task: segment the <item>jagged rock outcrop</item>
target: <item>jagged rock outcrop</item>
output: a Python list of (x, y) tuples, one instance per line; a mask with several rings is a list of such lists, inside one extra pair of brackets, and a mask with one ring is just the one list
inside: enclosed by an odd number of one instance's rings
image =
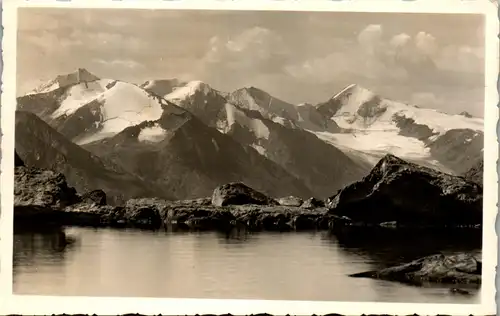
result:
[(94, 190), (86, 193), (82, 195), (83, 202), (84, 201), (88, 203), (94, 203), (98, 205), (106, 205), (106, 194), (103, 190), (97, 189), (99, 190)]
[(465, 253), (454, 255), (446, 255), (440, 254), (428, 256), (411, 262), (406, 264), (391, 267), (377, 271), (370, 271), (351, 275), (351, 277), (363, 277), (403, 282), (418, 285), (425, 283), (441, 283), (454, 284), (458, 283), (467, 284), (481, 284), (482, 262), (477, 260), (474, 256)]
[(369, 224), (377, 224), (394, 221), (403, 226), (437, 226), (442, 227), (480, 225), (482, 221), (482, 187), (463, 178), (446, 174), (402, 160), (392, 155), (385, 155), (365, 178), (341, 190), (334, 196), (330, 198), (327, 206), (331, 209), (330, 213), (340, 217), (347, 217), (354, 222)]
[(304, 202), (301, 206), (303, 208), (310, 208), (308, 209), (315, 208), (324, 207), (325, 205), (324, 201), (312, 197), (305, 201)]
[(218, 187), (214, 190), (212, 197), (212, 204), (215, 206), (242, 205), (248, 204), (263, 205), (276, 205), (279, 203), (271, 198), (258, 191), (253, 189), (246, 185), (240, 182), (235, 182), (233, 183), (225, 184)]
[(464, 177), (468, 180), (476, 183), (482, 186), (483, 186), (483, 178), (484, 160), (481, 158), (474, 166), (463, 174)]
[(81, 199), (74, 188), (70, 187), (66, 182), (64, 175), (48, 170), (44, 170), (36, 168), (29, 168), (20, 166), (15, 168), (14, 177), (14, 207), (26, 207), (30, 206), (48, 209), (57, 209), (79, 202)]

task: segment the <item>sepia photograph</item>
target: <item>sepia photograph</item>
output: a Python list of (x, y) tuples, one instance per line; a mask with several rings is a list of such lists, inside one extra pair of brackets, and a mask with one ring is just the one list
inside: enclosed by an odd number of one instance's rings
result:
[[(493, 174), (497, 157), (486, 158), (486, 135), (497, 120), (487, 126), (487, 105), (486, 15), (477, 13), (376, 12), (37, 7), (17, 8), (15, 64), (15, 87), (13, 165), (1, 167), (13, 169), (13, 188), (2, 187), (2, 195), (13, 193), (12, 294), (17, 295), (97, 297), (214, 299), (451, 304), (480, 304), (496, 294), (483, 292), (482, 279), (494, 276), (494, 264), (483, 261), (484, 230), (496, 215), (497, 174), (483, 177), (484, 164)], [(494, 193), (495, 203), (483, 203), (483, 190)]]

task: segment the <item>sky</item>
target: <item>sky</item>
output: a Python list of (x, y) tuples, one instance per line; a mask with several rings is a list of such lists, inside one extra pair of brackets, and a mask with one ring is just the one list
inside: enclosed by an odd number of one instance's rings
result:
[(325, 101), (349, 84), (356, 83), (385, 97), (424, 107), (434, 108), (450, 113), (468, 112), (482, 118), (484, 103), (484, 19), (481, 15), (452, 14), (313, 12), (168, 10), (107, 9), (21, 8), (18, 14), (17, 79), (18, 95), (25, 94), (42, 83), (80, 68), (85, 68), (99, 77), (123, 80), (139, 84), (147, 80), (177, 78), (183, 80), (201, 80), (220, 90), (229, 92), (239, 88), (253, 86), (264, 90), (276, 97), (291, 103), (316, 103)]

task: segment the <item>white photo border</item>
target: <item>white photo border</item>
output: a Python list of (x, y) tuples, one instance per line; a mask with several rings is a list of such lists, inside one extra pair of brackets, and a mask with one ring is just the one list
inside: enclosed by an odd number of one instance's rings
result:
[[(321, 315), (332, 313), (348, 315), (377, 314), (407, 315), (411, 314), (428, 315), (446, 314), (451, 315), (481, 315), (496, 314), (495, 298), (496, 294), (497, 237), (494, 230), (497, 212), (498, 192), (498, 176), (496, 167), (498, 156), (496, 128), (498, 120), (498, 91), (497, 87), (499, 66), (499, 24), (496, 5), (488, 0), (419, 0), (413, 1), (391, 0), (349, 0), (339, 1), (317, 0), (286, 0), (282, 1), (262, 0), (123, 0), (74, 0), (70, 1), (24, 0), (3, 0), (3, 67), (1, 104), (2, 152), (0, 181), (1, 185), (0, 251), (0, 314), (87, 314), (110, 315), (131, 313), (192, 315), (197, 314), (249, 314), (266, 313), (270, 314)], [(482, 295), (480, 304), (438, 304), (294, 301), (142, 298), (72, 297), (12, 295), (13, 218), (14, 140), (16, 90), (17, 9), (31, 7), (88, 8), (143, 9), (195, 9), (218, 10), (265, 10), (298, 11), (425, 13), (473, 13), (485, 15), (485, 79), (484, 177), (483, 262)]]

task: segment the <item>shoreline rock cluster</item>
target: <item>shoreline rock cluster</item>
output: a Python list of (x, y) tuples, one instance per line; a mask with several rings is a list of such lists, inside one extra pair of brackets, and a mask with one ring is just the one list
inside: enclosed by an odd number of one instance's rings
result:
[(482, 262), (470, 254), (463, 253), (459, 254), (451, 255), (438, 254), (429, 256), (412, 261), (408, 263), (395, 266), (376, 271), (369, 271), (350, 275), (350, 277), (363, 278), (368, 278), (400, 282), (420, 286), (429, 283), (454, 284), (469, 284), (477, 287), (481, 284)]
[(326, 201), (311, 198), (305, 201), (293, 196), (274, 199), (241, 183), (224, 184), (216, 188), (211, 197), (192, 200), (170, 201), (153, 198), (141, 198), (131, 199), (121, 206), (106, 205), (106, 192), (96, 190), (79, 195), (74, 188), (68, 186), (63, 175), (49, 170), (26, 167), (16, 153), (14, 208), (15, 225), (50, 222), (62, 225), (128, 227), (156, 229), (166, 225), (174, 225), (195, 230), (225, 230), (235, 228), (242, 228), (252, 231), (269, 230), (276, 231), (333, 229), (344, 226), (360, 226), (394, 228), (464, 228), (480, 228), (482, 220), (482, 186), (463, 178), (445, 174), (407, 162), (391, 155), (384, 157), (365, 178), (342, 189)]

